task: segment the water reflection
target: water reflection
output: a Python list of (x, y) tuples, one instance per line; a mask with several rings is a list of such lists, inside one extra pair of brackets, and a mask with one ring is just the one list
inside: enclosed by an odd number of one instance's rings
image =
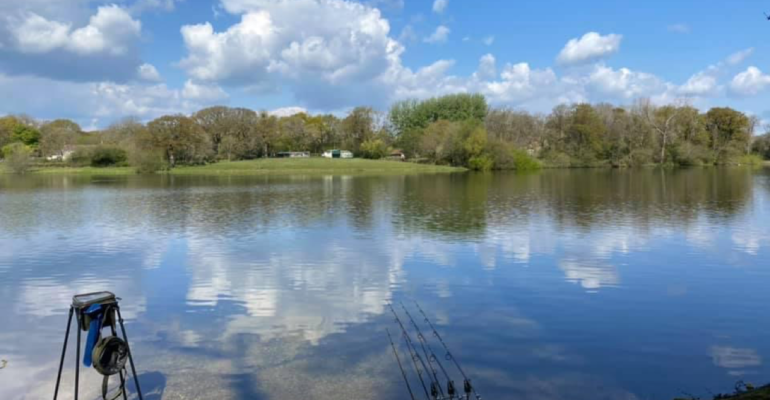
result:
[[(679, 389), (717, 383), (728, 389), (738, 375), (770, 372), (761, 360), (770, 353), (761, 333), (770, 329), (767, 284), (770, 274), (763, 260), (770, 254), (770, 186), (767, 172), (736, 169), (550, 171), (532, 174), (473, 174), (390, 177), (138, 177), (118, 178), (39, 176), (21, 179), (0, 174), (0, 299), (7, 307), (0, 320), (0, 357), (11, 362), (0, 374), (0, 399), (47, 397), (55, 370), (67, 305), (73, 293), (110, 289), (121, 296), (142, 372), (154, 383), (154, 398), (396, 398), (405, 395), (382, 330), (392, 323), (384, 307), (387, 302), (417, 299), (429, 310), (488, 398), (661, 398), (677, 396)], [(98, 390), (97, 378), (87, 373), (85, 386)]]

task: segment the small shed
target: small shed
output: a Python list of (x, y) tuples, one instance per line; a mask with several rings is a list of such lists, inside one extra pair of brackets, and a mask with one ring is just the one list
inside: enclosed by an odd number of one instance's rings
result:
[(333, 158), (352, 159), (353, 157), (353, 153), (349, 151), (345, 150), (341, 150), (336, 149), (332, 150), (329, 150), (323, 153), (323, 157), (328, 158)]
[(405, 153), (401, 150), (394, 150), (388, 155), (387, 159), (391, 160), (400, 161), (405, 161), (406, 159)]
[(289, 151), (287, 152), (280, 152), (276, 154), (277, 159), (278, 158), (306, 158), (310, 157), (310, 153), (308, 152), (295, 152)]

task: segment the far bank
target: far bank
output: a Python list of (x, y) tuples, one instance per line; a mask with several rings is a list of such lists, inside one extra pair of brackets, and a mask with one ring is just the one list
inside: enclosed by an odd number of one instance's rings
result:
[[(184, 175), (272, 175), (289, 174), (312, 175), (364, 175), (438, 173), (450, 173), (467, 171), (463, 168), (407, 162), (377, 160), (353, 159), (297, 158), (299, 159), (263, 159), (229, 162), (225, 161), (199, 166), (179, 166), (169, 171), (157, 172), (161, 174)], [(90, 175), (136, 175), (136, 169), (132, 167), (71, 167), (64, 165), (43, 165), (30, 169), (29, 174), (67, 174)], [(0, 173), (11, 173), (5, 166), (0, 163)]]

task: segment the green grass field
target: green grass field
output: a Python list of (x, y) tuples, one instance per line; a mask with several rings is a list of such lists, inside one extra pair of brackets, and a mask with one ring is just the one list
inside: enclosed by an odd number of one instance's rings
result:
[[(269, 175), (277, 174), (326, 175), (371, 175), (394, 174), (441, 173), (465, 171), (461, 168), (411, 163), (405, 162), (353, 159), (343, 160), (339, 159), (310, 158), (306, 159), (262, 159), (256, 160), (214, 163), (202, 166), (184, 167), (178, 167), (166, 173), (177, 175)], [(66, 174), (89, 175), (135, 175), (135, 170), (130, 167), (112, 167), (104, 168), (82, 167), (37, 167), (30, 170), (30, 174)], [(10, 173), (4, 166), (0, 163), (0, 173)]]
[(339, 159), (308, 158), (306, 159), (263, 159), (246, 161), (224, 162), (202, 166), (186, 167), (179, 167), (171, 171), (172, 174), (212, 175), (248, 175), (271, 174), (337, 174), (341, 175), (360, 174), (393, 174), (461, 172), (465, 169), (451, 167), (420, 164), (404, 162), (352, 159), (343, 160)]

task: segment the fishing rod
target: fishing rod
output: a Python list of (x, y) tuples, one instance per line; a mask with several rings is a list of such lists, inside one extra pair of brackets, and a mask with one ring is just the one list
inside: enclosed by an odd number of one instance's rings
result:
[(466, 399), (470, 399), (470, 394), (472, 391), (477, 400), (481, 400), (481, 396), (477, 392), (471, 381), (467, 376), (456, 359), (452, 354), (448, 347), (423, 310), (417, 302), (415, 301), (416, 306), (424, 318), (425, 322), (427, 322), (432, 330), (434, 335), (439, 341), (442, 345), (446, 352), (446, 358), (452, 360), (456, 367), (463, 377), (464, 381), (464, 390), (466, 394)]
[[(422, 348), (428, 358), (429, 362), (433, 361), (439, 366), (447, 381), (447, 392), (449, 399), (453, 399), (456, 393), (455, 384), (442, 364), (423, 334), (421, 330), (403, 303), (400, 303), (402, 308), (408, 317), (415, 329)], [(427, 356), (426, 347), (430, 353), (430, 357)], [(434, 369), (433, 368), (434, 377), (438, 380)]]
[(403, 378), (406, 385), (409, 393), (412, 400), (416, 400), (412, 390), (405, 372), (402, 365), (397, 351), (392, 339), (389, 329), (386, 329), (387, 334), (393, 351)]
[(423, 368), (423, 370), (427, 372), (429, 370), (422, 358), (414, 348), (411, 338), (391, 304), (388, 304), (389, 307), (401, 329), (406, 344), (414, 363), (415, 370), (419, 377), (425, 391), (426, 395), (429, 399), (439, 399), (439, 390), (440, 384), (431, 378), (430, 374), (428, 374), (431, 389), (429, 394), (417, 362), (418, 360)]
[[(438, 375), (436, 370), (433, 365), (432, 361), (432, 357), (428, 353), (428, 352), (424, 343), (424, 338), (420, 338), (421, 335), (417, 326), (418, 338), (420, 342), (421, 348), (430, 368), (430, 371), (433, 377), (433, 379), (436, 384), (438, 391), (442, 398), (444, 397), (444, 393), (440, 383), (439, 382)], [(402, 306), (402, 307), (408, 315), (408, 311)], [(434, 390), (434, 388), (431, 389)]]

